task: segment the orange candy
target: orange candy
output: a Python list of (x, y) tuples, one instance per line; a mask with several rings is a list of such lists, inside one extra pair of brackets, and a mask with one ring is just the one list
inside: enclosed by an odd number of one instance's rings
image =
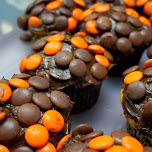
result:
[(25, 55), (25, 57), (23, 57), (20, 63), (20, 72), (23, 73), (26, 71), (26, 64), (28, 59)]
[(136, 139), (130, 136), (125, 136), (127, 137), (123, 137), (121, 141), (122, 146), (125, 147), (130, 151), (128, 152), (144, 152), (144, 149), (141, 143)]
[(88, 49), (94, 53), (101, 54), (102, 54), (106, 51), (105, 50), (102, 46), (96, 45), (90, 45), (89, 44)]
[(52, 143), (48, 142), (45, 146), (36, 150), (35, 152), (57, 152), (56, 149)]
[(152, 2), (151, 1), (147, 2), (144, 6), (144, 8), (143, 8), (145, 13), (150, 16), (152, 16)]
[(101, 55), (97, 55), (99, 54), (95, 55), (95, 58), (96, 62), (100, 63), (101, 64), (107, 68), (110, 66), (110, 62), (109, 61), (105, 56)]
[(76, 33), (76, 34), (81, 36), (84, 37), (88, 35), (84, 32), (80, 32), (82, 31)]
[(137, 0), (136, 2), (136, 6), (140, 7), (147, 3), (149, 0)]
[(10, 85), (16, 88), (30, 88), (30, 86), (28, 82), (24, 80), (17, 78), (12, 78), (14, 79), (10, 79), (9, 82)]
[(93, 13), (93, 10), (92, 9), (88, 9), (86, 10), (81, 14), (80, 19), (82, 21), (87, 17)]
[(49, 111), (45, 112), (42, 118), (43, 125), (51, 132), (58, 132), (62, 130), (64, 126), (64, 119), (62, 115), (57, 111), (53, 110), (47, 110)]
[(98, 6), (95, 8), (95, 12), (100, 13), (104, 13), (109, 11), (110, 10), (110, 6), (105, 4), (104, 4), (100, 6)]
[(8, 148), (6, 146), (2, 145), (0, 145), (0, 152), (10, 152)]
[(139, 16), (138, 12), (135, 10), (131, 8), (126, 8), (125, 12), (126, 12), (127, 15), (132, 16), (138, 18)]
[(128, 85), (133, 82), (136, 81), (140, 81), (142, 79), (143, 75), (143, 73), (139, 71), (135, 71), (133, 72), (132, 72), (126, 75), (124, 79), (124, 83)]
[(103, 5), (100, 3), (96, 3), (94, 4), (89, 8), (91, 9), (95, 9), (97, 7)]
[(65, 36), (60, 34), (57, 34), (53, 35), (49, 37), (48, 38), (47, 40), (48, 42), (56, 40), (57, 41), (63, 41), (65, 38)]
[(114, 146), (106, 150), (105, 152), (130, 152), (128, 149), (122, 146), (117, 145), (115, 146)]
[(151, 26), (151, 22), (145, 17), (144, 16), (140, 16), (139, 19), (141, 23), (147, 25)]
[(67, 135), (63, 137), (59, 142), (57, 146), (57, 152), (58, 152), (63, 148), (63, 144), (70, 138), (71, 138), (71, 135)]
[(0, 87), (2, 87), (4, 91), (3, 94), (3, 96), (1, 98), (2, 101), (4, 102), (8, 101), (11, 96), (12, 92), (11, 88), (7, 85), (2, 83), (0, 83)]
[(29, 27), (32, 26), (40, 27), (40, 22), (39, 18), (35, 16), (31, 16), (28, 20), (28, 25)]
[(152, 59), (147, 60), (144, 64), (145, 68), (147, 68), (152, 67)]
[(72, 14), (74, 18), (78, 21), (80, 21), (80, 17), (83, 13), (83, 10), (79, 8), (75, 8), (74, 10), (73, 8)]
[(47, 129), (43, 126), (39, 124), (35, 124), (27, 128), (26, 132), (25, 133), (25, 139), (27, 143), (31, 146), (35, 148), (40, 148), (46, 145), (49, 139), (49, 134)]
[(105, 150), (111, 147), (114, 143), (114, 139), (112, 137), (108, 136), (104, 136), (106, 135), (102, 136), (99, 136), (91, 140), (90, 141), (88, 144), (89, 148), (96, 150), (101, 151)]
[(79, 48), (86, 49), (88, 48), (88, 46), (87, 42), (83, 39), (79, 37), (72, 37), (71, 40), (71, 45), (72, 43), (75, 47)]
[(6, 113), (5, 112), (1, 112), (0, 115), (0, 122), (5, 119), (6, 115)]
[(47, 9), (45, 10), (54, 10), (60, 7), (62, 3), (61, 1), (56, 0), (51, 2), (50, 2), (47, 4), (45, 8)]
[(31, 56), (30, 56), (27, 61), (26, 64), (26, 69), (30, 71), (36, 70), (39, 66), (41, 64), (42, 58), (40, 55), (36, 54), (35, 54)]
[(96, 20), (90, 20), (86, 22), (85, 27), (86, 31), (91, 34), (95, 35), (99, 34), (99, 31), (96, 27)]
[(60, 51), (62, 47), (62, 46), (61, 42), (57, 41), (52, 41), (48, 43), (47, 43), (44, 48), (44, 53), (47, 55), (53, 55)]
[(70, 31), (74, 31), (72, 30), (76, 29), (77, 25), (77, 21), (74, 19), (76, 18), (70, 17), (68, 19), (68, 25), (67, 30)]
[(134, 7), (135, 5), (135, 0), (123, 0), (124, 4), (128, 6), (129, 7)]
[(76, 4), (82, 7), (85, 7), (86, 5), (85, 1), (83, 0), (73, 0)]

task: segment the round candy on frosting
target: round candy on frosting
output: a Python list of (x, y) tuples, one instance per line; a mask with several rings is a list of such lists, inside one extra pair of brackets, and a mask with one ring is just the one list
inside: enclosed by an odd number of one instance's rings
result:
[(135, 101), (142, 99), (145, 95), (146, 91), (145, 84), (144, 86), (143, 82), (139, 81), (135, 81), (131, 83), (127, 86), (126, 93), (129, 99), (133, 100), (134, 101)]
[(86, 65), (82, 60), (78, 59), (73, 59), (75, 60), (72, 60), (69, 66), (70, 71), (73, 76), (77, 77), (81, 77), (85, 76), (87, 72), (87, 68)]
[(67, 51), (62, 51), (58, 52), (55, 56), (55, 62), (58, 66), (63, 67), (68, 66), (72, 60), (73, 58), (73, 54), (71, 52)]
[(20, 132), (20, 127), (18, 122), (13, 118), (7, 117), (9, 118), (7, 118), (2, 122), (0, 124), (0, 143), (8, 144), (8, 143), (16, 138)]
[(29, 89), (25, 88), (18, 88), (14, 90), (12, 94), (11, 99), (10, 99), (12, 104), (15, 106), (20, 106), (26, 103), (30, 103), (32, 99), (32, 93)]
[(17, 148), (12, 152), (35, 152), (29, 147), (25, 146), (22, 146)]
[(72, 102), (70, 100), (69, 96), (68, 96), (64, 93), (60, 91), (53, 91), (52, 90), (51, 95), (50, 97), (52, 102), (57, 108), (62, 109), (69, 109), (71, 106)]
[(36, 105), (28, 103), (25, 104), (19, 107), (18, 111), (17, 112), (17, 117), (20, 122), (28, 126), (32, 125), (36, 123), (40, 120), (41, 116), (41, 114), (40, 110)]
[(152, 101), (150, 101), (146, 103), (143, 107), (143, 116), (146, 120), (148, 123), (148, 120), (151, 124), (152, 120)]

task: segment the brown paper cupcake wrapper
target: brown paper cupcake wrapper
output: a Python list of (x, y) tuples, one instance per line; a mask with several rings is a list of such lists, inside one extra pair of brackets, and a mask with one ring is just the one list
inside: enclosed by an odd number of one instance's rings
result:
[(88, 85), (84, 87), (82, 86), (76, 86), (72, 85), (65, 88), (60, 91), (62, 91), (66, 93), (66, 94), (70, 96), (72, 102), (73, 100), (74, 104), (74, 107), (73, 105), (72, 113), (77, 113), (91, 108), (97, 101), (99, 95), (102, 82), (99, 83), (95, 85)]
[(133, 137), (140, 141), (143, 145), (144, 146), (150, 146), (151, 148), (152, 144), (152, 139), (148, 139), (147, 137), (140, 133), (140, 131), (131, 126), (129, 122), (127, 120), (127, 129), (128, 133), (132, 135)]

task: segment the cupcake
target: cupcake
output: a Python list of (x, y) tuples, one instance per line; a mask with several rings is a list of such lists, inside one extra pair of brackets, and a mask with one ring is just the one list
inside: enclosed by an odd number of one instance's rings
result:
[(62, 33), (55, 34), (48, 37), (44, 37), (37, 41), (33, 44), (32, 49), (37, 52), (37, 53), (29, 57), (30, 58), (25, 57), (21, 60), (20, 67), (20, 71), (28, 73), (31, 75), (50, 75), (50, 88), (53, 90), (57, 90), (62, 91), (69, 95), (71, 99), (74, 103), (74, 106), (72, 110), (74, 113), (91, 108), (96, 102), (98, 98), (102, 81), (107, 77), (108, 71), (107, 69), (110, 65), (110, 61), (112, 58), (111, 54), (105, 50), (105, 49), (98, 45), (97, 41), (94, 39), (86, 36), (84, 41), (84, 37), (78, 36), (72, 36), (68, 34), (65, 34), (65, 32), (60, 32)]
[[(33, 35), (34, 36), (37, 38), (46, 35), (53, 30), (61, 31), (65, 30), (70, 31), (74, 31), (77, 27), (77, 20), (79, 20), (79, 13), (81, 13), (84, 11), (82, 10), (87, 4), (88, 3), (83, 0), (79, 1), (80, 0), (64, 0), (61, 2), (62, 1), (53, 0), (55, 1), (43, 0), (36, 0), (28, 6), (26, 10), (24, 15), (19, 16), (17, 22), (18, 22), (18, 26), (22, 29), (25, 30), (29, 29)], [(76, 18), (73, 17), (73, 14), (75, 14)]]
[(0, 95), (1, 99), (0, 104), (0, 146), (4, 145), (8, 148), (10, 152), (18, 152), (25, 151), (32, 152), (44, 146), (49, 142), (53, 147), (57, 145), (58, 141), (64, 136), (70, 132), (71, 123), (70, 120), (70, 111), (72, 108), (73, 104), (68, 96), (64, 93), (60, 91), (54, 91), (50, 89), (49, 77), (36, 76), (32, 76), (28, 74), (18, 74), (13, 76), (9, 81), (4, 79), (0, 81)]
[(131, 135), (126, 132), (119, 130), (113, 131), (110, 136), (106, 135), (102, 135), (104, 134), (104, 132), (100, 130), (98, 131), (93, 131), (93, 129), (90, 125), (86, 124), (80, 124), (74, 128), (71, 135), (70, 134), (63, 137), (59, 143), (57, 147), (57, 151), (62, 152), (75, 152), (79, 151), (88, 152), (97, 152), (101, 151), (108, 152), (115, 152), (121, 151), (125, 152), (134, 151), (143, 152), (147, 150), (152, 150), (152, 148), (150, 147), (143, 147), (141, 143), (136, 139), (132, 137), (131, 136)]
[(152, 40), (152, 30), (151, 26), (146, 25), (142, 23), (140, 19), (137, 18), (139, 14), (134, 10), (133, 11), (129, 8), (124, 7), (126, 6), (114, 6), (110, 7), (109, 5), (105, 4), (95, 3), (80, 16), (81, 20), (82, 18), (81, 23), (79, 27), (79, 30), (87, 33), (88, 34), (93, 36), (99, 43), (99, 44), (112, 54), (114, 58), (114, 63), (113, 67), (115, 72), (110, 73), (113, 74), (122, 74), (123, 71), (131, 66), (138, 64), (140, 58), (144, 50), (151, 44)]
[(134, 66), (124, 71), (123, 75), (125, 76), (124, 81), (124, 83), (121, 90), (121, 102), (125, 116), (128, 121), (127, 124), (128, 132), (133, 136), (139, 140), (144, 145), (152, 146), (152, 127), (151, 108), (152, 104), (151, 97), (151, 91), (152, 65), (152, 61), (151, 59), (147, 61), (146, 61), (144, 66), (146, 66), (143, 68), (138, 66)]

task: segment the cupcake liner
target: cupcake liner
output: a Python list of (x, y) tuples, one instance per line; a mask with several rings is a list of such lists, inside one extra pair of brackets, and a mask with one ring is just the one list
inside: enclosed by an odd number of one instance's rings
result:
[(152, 139), (147, 138), (147, 137), (140, 133), (140, 130), (138, 130), (131, 126), (129, 122), (127, 120), (127, 130), (129, 134), (132, 134), (130, 135), (136, 138), (136, 139), (140, 141), (143, 145), (144, 146), (152, 146)]
[(77, 113), (91, 108), (97, 101), (99, 95), (102, 82), (99, 83), (95, 85), (89, 84), (91, 85), (83, 86), (76, 86), (72, 85), (65, 88), (60, 91), (62, 91), (68, 95), (74, 103), (72, 111), (72, 113)]

